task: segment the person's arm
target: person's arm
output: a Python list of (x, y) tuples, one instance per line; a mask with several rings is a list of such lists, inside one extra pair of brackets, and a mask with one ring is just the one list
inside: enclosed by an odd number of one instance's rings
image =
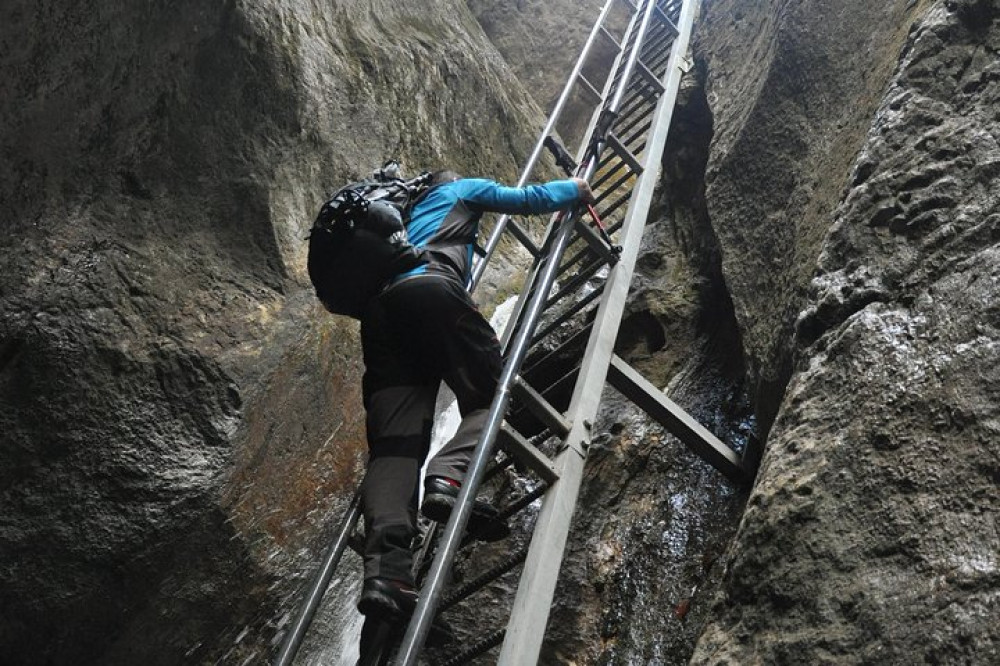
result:
[(533, 214), (553, 212), (577, 203), (582, 200), (592, 199), (589, 187), (580, 179), (555, 180), (541, 185), (532, 185), (519, 188), (515, 187), (507, 187), (486, 179), (465, 179), (456, 182), (459, 188), (458, 194), (461, 199), (486, 211), (513, 214)]

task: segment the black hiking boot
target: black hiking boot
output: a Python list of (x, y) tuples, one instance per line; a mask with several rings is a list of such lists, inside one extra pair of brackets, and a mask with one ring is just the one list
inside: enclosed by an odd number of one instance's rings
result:
[(357, 608), (361, 614), (389, 620), (408, 617), (415, 609), (418, 598), (418, 594), (413, 587), (399, 581), (382, 578), (369, 578), (364, 581), (362, 592)]
[[(454, 480), (438, 476), (430, 476), (425, 479), (425, 491), (421, 512), (425, 517), (440, 523), (446, 523), (456, 502), (461, 486)], [(489, 542), (499, 541), (509, 536), (510, 530), (506, 522), (500, 518), (498, 511), (488, 503), (476, 499), (468, 524), (469, 535), (478, 540)]]
[[(418, 593), (413, 587), (402, 582), (383, 578), (370, 578), (365, 580), (357, 608), (367, 619), (393, 626), (404, 628), (415, 608), (418, 600)], [(440, 647), (450, 642), (455, 638), (451, 629), (441, 618), (435, 618), (427, 637), (427, 644), (431, 647)], [(366, 620), (365, 627), (370, 625)], [(402, 639), (401, 633), (397, 638)]]

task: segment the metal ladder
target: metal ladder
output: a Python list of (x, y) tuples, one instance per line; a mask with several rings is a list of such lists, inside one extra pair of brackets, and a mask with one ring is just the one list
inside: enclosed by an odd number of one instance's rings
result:
[[(540, 246), (514, 221), (504, 215), (497, 222), (485, 246), (485, 255), (474, 268), (471, 289), (478, 283), (503, 234), (510, 233), (535, 257), (503, 341), (505, 363), (488, 418), (448, 524), (424, 535), (424, 548), (435, 552), (421, 586), (420, 600), (392, 661), (398, 666), (416, 666), (436, 616), (519, 566), (524, 565), (507, 626), (489, 633), (448, 660), (444, 666), (463, 665), (501, 644), (498, 665), (519, 666), (537, 663), (591, 440), (591, 430), (606, 382), (623, 394), (734, 483), (743, 483), (752, 478), (755, 452), (740, 455), (705, 429), (613, 352), (653, 194), (686, 59), (697, 0), (607, 0), (517, 184), (522, 186), (531, 178), (573, 93), (593, 100), (593, 113), (577, 154), (578, 168), (564, 154), (561, 165), (590, 181), (598, 201), (591, 210), (554, 214)], [(457, 554), (466, 541), (465, 530), (477, 494), (484, 480), (512, 462), (539, 478), (535, 489), (510, 502), (501, 513), (505, 518), (542, 499), (529, 545), (455, 590), (448, 590), (449, 575)], [(290, 664), (361, 514), (356, 495), (274, 663), (278, 666)], [(618, 53), (601, 90), (585, 77), (583, 69), (599, 38), (610, 41)], [(611, 27), (612, 9), (624, 10), (628, 22), (619, 40)], [(379, 640), (399, 641), (384, 628), (371, 627)], [(389, 652), (384, 652), (361, 663), (388, 664)], [(505, 451), (496, 463), (498, 445)], [(582, 213), (592, 213), (592, 225)]]

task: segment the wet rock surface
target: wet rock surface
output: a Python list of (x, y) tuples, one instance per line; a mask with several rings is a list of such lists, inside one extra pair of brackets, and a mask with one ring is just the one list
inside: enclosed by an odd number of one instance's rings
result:
[(999, 7), (991, 2), (944, 2), (935, 4), (908, 37), (898, 69), (878, 109), (824, 243), (793, 342), (797, 362), (729, 562), (724, 589), (692, 664), (786, 663), (989, 664), (1000, 658), (997, 510), (1000, 506), (997, 417), (1000, 412), (997, 310), (999, 281), (997, 134)]

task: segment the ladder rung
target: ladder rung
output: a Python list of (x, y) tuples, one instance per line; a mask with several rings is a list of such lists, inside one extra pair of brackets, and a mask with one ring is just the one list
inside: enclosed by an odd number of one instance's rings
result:
[(662, 83), (643, 62), (641, 59), (635, 63), (640, 74), (653, 89), (657, 96), (661, 95), (665, 89)]
[(647, 84), (644, 76), (639, 80), (632, 80), (629, 90), (637, 95), (641, 100), (641, 105), (645, 105), (653, 111), (655, 111), (655, 107), (659, 97), (658, 93)]
[[(569, 398), (569, 394), (560, 394), (560, 391), (567, 387), (572, 388), (572, 384), (579, 373), (580, 368), (579, 363), (579, 358), (582, 354), (582, 346), (577, 355), (577, 360), (572, 364), (568, 366), (570, 369), (540, 390), (534, 389), (548, 404), (552, 404), (552, 397), (561, 398), (568, 402)], [(588, 326), (583, 329), (589, 332), (590, 327)], [(573, 339), (577, 338), (574, 334)], [(559, 348), (566, 348), (562, 346)]]
[(582, 72), (578, 75), (577, 80), (586, 92), (587, 92), (599, 102), (603, 101), (603, 96), (599, 90), (586, 78)]
[(512, 456), (550, 485), (556, 482), (559, 477), (553, 462), (525, 439), (508, 424), (502, 424), (499, 436), (500, 445)]
[(569, 431), (570, 427), (563, 414), (557, 410), (538, 392), (533, 388), (522, 378), (518, 377), (513, 386), (513, 393), (524, 402), (528, 410), (560, 437), (564, 437)]
[(620, 116), (615, 124), (614, 129), (616, 133), (623, 137), (631, 130), (641, 123), (646, 122), (652, 117), (656, 110), (655, 104), (651, 104), (648, 99), (643, 97), (634, 109), (630, 109), (627, 114)]
[[(565, 285), (554, 295), (547, 302), (546, 307), (548, 308), (580, 288), (585, 283), (593, 278), (599, 270), (607, 264), (607, 263), (602, 257), (579, 270), (572, 280)], [(535, 345), (535, 340), (531, 343)]]
[(590, 325), (588, 324), (581, 327), (555, 348), (545, 353), (528, 367), (524, 369), (523, 374), (526, 376), (533, 374), (535, 370), (542, 368), (551, 359), (557, 358), (567, 350), (572, 348), (572, 345), (577, 344), (581, 350), (586, 342), (580, 339), (588, 336), (590, 331)]
[[(623, 137), (634, 128), (641, 123), (646, 122), (648, 128), (648, 121), (656, 111), (655, 104), (650, 104), (648, 100), (644, 99), (625, 115), (619, 116), (614, 127), (616, 133)], [(630, 140), (635, 138), (634, 134), (623, 140), (623, 143), (628, 144)]]
[(609, 31), (608, 31), (606, 27), (602, 25), (600, 29), (600, 34), (601, 34), (614, 44), (614, 45), (620, 52), (621, 48), (621, 44), (617, 38)]
[(677, 35), (680, 32), (677, 26), (663, 10), (658, 3), (653, 13), (662, 21), (662, 22), (672, 30), (673, 34)]
[[(558, 395), (560, 391), (568, 388), (571, 391), (579, 374), (580, 369), (580, 365), (575, 365), (561, 377), (547, 387), (544, 391), (548, 394), (554, 393)], [(567, 402), (569, 399), (569, 393), (565, 393)]]
[(655, 107), (658, 101), (658, 96), (651, 93), (641, 80), (633, 80), (630, 86), (625, 99), (620, 110), (619, 116), (620, 120), (631, 116), (638, 110), (647, 109), (650, 107)]
[[(590, 246), (583, 242), (583, 247), (579, 248), (571, 258), (562, 262), (558, 272), (558, 278), (561, 278), (572, 270), (574, 266), (582, 265), (587, 260), (593, 258), (594, 254)], [(551, 296), (548, 302), (550, 304), (558, 300), (556, 296)]]
[(644, 170), (643, 166), (634, 155), (619, 139), (615, 133), (609, 133), (608, 138), (608, 146), (612, 148), (628, 165), (634, 173), (641, 174)]
[(500, 518), (505, 520), (526, 508), (545, 494), (551, 486), (547, 483), (540, 483), (535, 489), (521, 497), (517, 501), (506, 507), (499, 513)]
[(528, 234), (511, 218), (507, 224), (506, 228), (527, 250), (532, 256), (537, 258), (540, 254), (540, 250)]
[(616, 188), (604, 188), (604, 184), (609, 181), (625, 168), (627, 178), (630, 174), (627, 169), (627, 164), (620, 158), (616, 164), (615, 159), (616, 155), (613, 154), (612, 158), (604, 165), (602, 174), (591, 183), (592, 190), (606, 189), (613, 190)]
[[(498, 520), (505, 521), (530, 505), (545, 494), (550, 487), (550, 483), (541, 482), (535, 489), (524, 495), (514, 502), (508, 505), (498, 512)], [(477, 537), (472, 534), (467, 534), (462, 541), (461, 546), (463, 548), (473, 543), (477, 542)]]
[(554, 320), (546, 325), (542, 330), (538, 332), (533, 340), (532, 345), (545, 338), (554, 331), (585, 308), (603, 293), (603, 284), (598, 288), (596, 288), (583, 298), (576, 301), (571, 308), (562, 313)]
[[(628, 146), (633, 145), (638, 141), (640, 144), (640, 148), (636, 149), (630, 149), (635, 152), (644, 148), (645, 144), (646, 133), (650, 125), (648, 122), (637, 130), (621, 139), (623, 145)], [(630, 124), (628, 129), (632, 129), (639, 121), (648, 121), (648, 115), (647, 117), (638, 119), (635, 123)]]
[[(631, 172), (627, 172), (622, 176), (612, 185), (607, 188), (607, 192), (613, 192), (617, 190), (631, 178), (635, 176)], [(631, 192), (633, 188), (628, 188)]]
[[(625, 203), (631, 198), (633, 191), (630, 189), (617, 199), (612, 202), (612, 204), (605, 209), (599, 211), (599, 212), (603, 219), (607, 219), (613, 214)], [(614, 190), (610, 190), (598, 197), (598, 205), (602, 202), (604, 198), (614, 193)]]

